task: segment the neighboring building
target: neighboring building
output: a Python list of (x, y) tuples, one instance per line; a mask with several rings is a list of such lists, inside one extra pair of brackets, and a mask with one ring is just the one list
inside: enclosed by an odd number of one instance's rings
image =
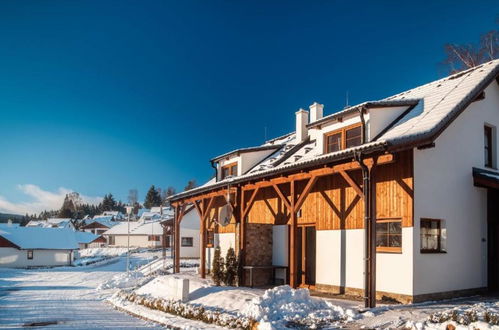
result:
[(103, 236), (94, 234), (90, 232), (79, 231), (75, 231), (76, 238), (79, 248), (79, 249), (96, 248), (106, 247), (107, 246), (107, 242), (105, 238)]
[(114, 216), (110, 216), (100, 215), (101, 216), (96, 216), (92, 219), (90, 220), (86, 220), (87, 224), (86, 224), (79, 229), (86, 232), (89, 232), (94, 234), (101, 235), (106, 231), (116, 225), (120, 224), (122, 222), (118, 222), (114, 220)]
[(55, 228), (74, 229), (74, 225), (72, 219), (68, 218), (50, 218), (46, 220), (33, 220), (29, 221), (26, 225), (26, 227), (36, 227), (51, 228)]
[[(499, 59), (381, 100), (363, 103), (323, 117), (323, 105), (314, 103), (307, 112), (301, 108), (296, 114), (296, 132), (269, 141), (259, 147), (239, 149), (212, 159), (211, 163), (217, 170), (216, 181), (174, 196), (169, 200), (176, 210), (177, 223), (182, 224), (181, 210), (194, 202), (201, 219), (201, 276), (205, 276), (210, 249), (208, 236), (214, 236), (213, 243), (225, 249), (232, 245), (240, 255), (243, 268), (242, 284), (271, 285), (272, 274), (294, 287), (307, 287), (324, 292), (366, 295), (371, 306), (374, 293), (404, 302), (428, 300), (499, 289), (499, 185), (497, 129), (499, 125)], [(235, 213), (228, 226), (220, 226), (220, 211), (228, 199)], [(176, 257), (175, 267), (178, 272), (179, 261)], [(365, 227), (373, 228), (371, 236)]]
[(58, 228), (30, 227), (10, 227), (2, 226), (0, 229), (0, 267), (24, 268), (29, 267), (45, 267), (71, 265), (74, 258), (74, 251), (78, 249), (78, 244), (73, 230)]
[[(127, 222), (122, 222), (103, 233), (103, 235), (107, 240), (109, 246), (122, 247), (126, 247), (128, 243), (128, 236), (130, 236), (130, 247), (159, 248), (163, 246), (164, 235), (162, 222), (159, 218), (158, 220), (146, 221)], [(130, 235), (128, 235), (128, 228), (130, 231)]]
[[(122, 213), (118, 211), (105, 211), (102, 213), (103, 214), (96, 217), (112, 217), (112, 221), (121, 221), (126, 220), (126, 218), (123, 213)], [(95, 220), (95, 217), (94, 218)]]
[[(183, 217), (180, 227), (180, 254), (181, 258), (200, 258), (200, 238), (199, 234), (200, 230), (200, 220), (198, 215), (193, 206), (190, 206), (186, 211)], [(172, 235), (173, 231), (173, 217), (166, 221), (168, 236), (167, 246), (171, 248), (173, 240)], [(214, 251), (212, 249), (209, 251), (211, 256)]]

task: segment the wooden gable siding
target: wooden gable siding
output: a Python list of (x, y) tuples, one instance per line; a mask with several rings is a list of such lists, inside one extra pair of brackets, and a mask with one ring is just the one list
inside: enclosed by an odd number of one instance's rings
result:
[[(363, 228), (364, 220), (363, 216), (364, 208), (362, 199), (357, 193), (345, 180), (341, 175), (336, 174), (319, 178), (301, 208), (301, 216), (297, 218), (297, 224), (315, 223), (318, 230), (356, 229)], [(413, 225), (412, 215), (413, 209), (412, 191), (413, 187), (413, 168), (412, 151), (398, 153), (394, 163), (384, 165), (376, 167), (377, 213), (377, 218), (402, 218), (403, 227), (409, 227)], [(260, 190), (251, 209), (248, 214), (249, 223), (286, 224), (289, 219), (289, 215), (284, 204), (271, 186)], [(358, 185), (362, 186), (361, 170), (347, 172)], [(289, 198), (289, 184), (279, 185), (284, 195)], [(296, 191), (302, 191), (306, 181), (298, 181)]]
[(19, 249), (19, 246), (18, 246), (5, 238), (2, 236), (0, 236), (0, 247), (10, 247)]
[[(214, 230), (217, 233), (235, 233), (236, 227), (235, 223), (236, 223), (234, 215), (232, 218), (231, 222), (228, 226), (224, 227), (219, 225), (213, 219), (218, 219), (218, 217), (221, 207), (225, 205), (226, 201), (224, 196), (215, 197), (212, 208), (210, 209), (208, 217), (206, 221), (206, 228)], [(233, 194), (231, 198), (234, 198), (234, 194)]]

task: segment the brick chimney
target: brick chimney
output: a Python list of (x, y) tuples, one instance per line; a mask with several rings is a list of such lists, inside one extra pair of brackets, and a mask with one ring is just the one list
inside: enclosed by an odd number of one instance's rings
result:
[(308, 131), (306, 126), (309, 122), (309, 112), (303, 109), (299, 109), (296, 113), (296, 139), (297, 143), (299, 143), (305, 140), (308, 136)]
[(312, 123), (316, 121), (321, 119), (323, 116), (323, 111), (324, 105), (314, 102), (313, 104), (309, 106), (310, 112), (310, 122)]

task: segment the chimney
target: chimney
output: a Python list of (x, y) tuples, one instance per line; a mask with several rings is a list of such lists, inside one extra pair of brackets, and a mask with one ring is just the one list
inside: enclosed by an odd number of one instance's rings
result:
[(306, 125), (308, 124), (309, 114), (309, 112), (303, 109), (299, 109), (296, 113), (296, 139), (297, 143), (299, 143), (303, 141), (308, 137), (308, 133)]
[(321, 119), (323, 116), (323, 111), (324, 105), (315, 102), (309, 107), (310, 111), (310, 121), (311, 123)]

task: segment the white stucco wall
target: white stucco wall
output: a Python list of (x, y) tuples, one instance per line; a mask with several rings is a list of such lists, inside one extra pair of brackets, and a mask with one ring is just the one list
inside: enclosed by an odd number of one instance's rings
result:
[[(214, 242), (215, 246), (220, 246), (221, 252), (221, 256), (225, 258), (228, 249), (231, 248), (235, 249), (235, 233), (221, 233), (214, 235)], [(206, 248), (206, 265), (207, 269), (211, 269), (212, 261), (213, 263), (214, 248)]]
[(373, 108), (369, 109), (369, 118), (366, 122), (368, 128), (368, 132), (369, 140), (370, 141), (376, 136), (406, 110), (410, 107), (404, 106), (400, 107), (393, 107)]
[(272, 236), (272, 244), (273, 249), (272, 258), (272, 264), (275, 266), (283, 266), (288, 267), (288, 235), (288, 225), (274, 225), (272, 229), (273, 229)]
[[(316, 267), (316, 283), (360, 289), (364, 289), (364, 248), (365, 232), (362, 228), (354, 230), (317, 230)], [(406, 294), (412, 294), (412, 228), (403, 228), (402, 247), (402, 253), (398, 254), (382, 253), (377, 253), (377, 290), (393, 293)]]
[(200, 258), (200, 220), (197, 211), (191, 208), (190, 212), (186, 213), (183, 217), (180, 224), (180, 237), (193, 237), (193, 247), (180, 247), (180, 258)]
[(0, 267), (22, 268), (27, 267), (52, 266), (57, 266), (70, 265), (73, 257), (72, 250), (33, 250), (33, 259), (27, 259), (27, 250), (19, 250), (15, 248), (7, 247), (0, 247)]
[[(499, 128), (499, 88), (495, 80), (485, 91), (486, 99), (472, 103), (436, 140), (434, 148), (414, 151), (414, 223), (414, 251), (414, 282), (415, 294), (419, 294), (485, 287), (487, 283), (486, 189), (473, 187), (472, 167), (484, 168), (484, 123), (492, 124)], [(443, 254), (420, 254), (420, 222), (420, 218), (436, 218), (445, 220), (447, 253)], [(496, 151), (497, 155), (497, 141), (495, 141)]]

